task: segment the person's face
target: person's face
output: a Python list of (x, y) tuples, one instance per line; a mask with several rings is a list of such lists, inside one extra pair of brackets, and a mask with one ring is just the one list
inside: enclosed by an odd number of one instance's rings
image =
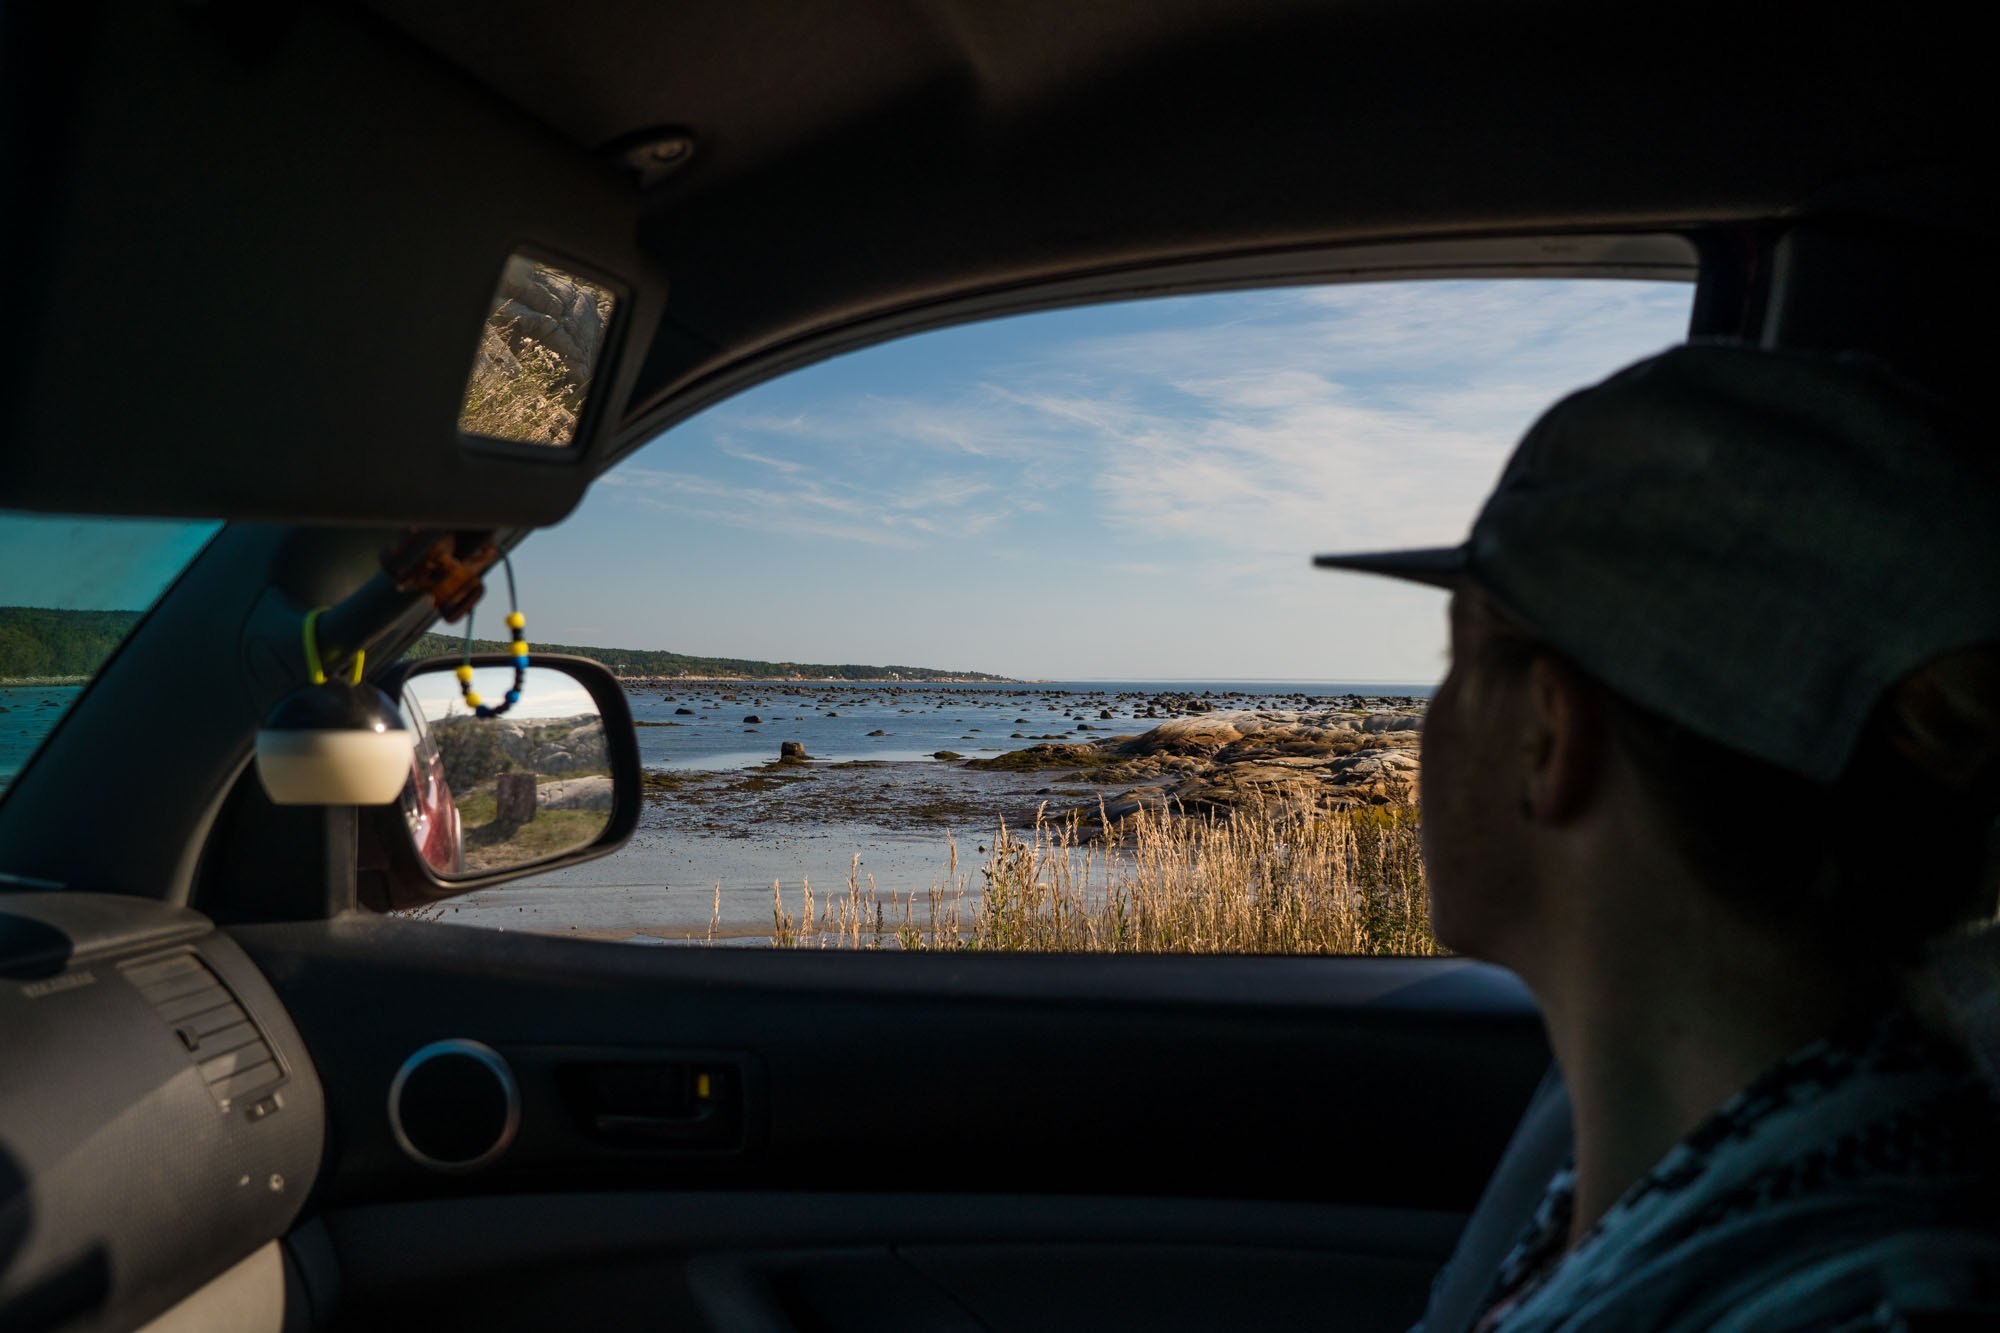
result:
[(1527, 916), (1524, 823), (1520, 816), (1519, 725), (1524, 696), (1523, 682), (1491, 664), (1487, 650), (1495, 626), (1491, 610), (1478, 592), (1464, 589), (1453, 596), (1451, 607), (1452, 662), (1428, 710), (1422, 738), (1420, 780), (1421, 832), (1430, 890), (1433, 928), (1441, 943), (1459, 953), (1504, 962), (1509, 938), (1521, 929)]

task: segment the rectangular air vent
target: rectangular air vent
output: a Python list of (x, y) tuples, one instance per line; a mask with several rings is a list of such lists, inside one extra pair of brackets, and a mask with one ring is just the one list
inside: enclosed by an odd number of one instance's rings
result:
[(183, 953), (125, 967), (123, 972), (161, 1016), (200, 1071), (211, 1093), (225, 1111), (246, 1097), (279, 1083), (285, 1075), (266, 1037), (236, 999), (200, 957), (192, 953)]

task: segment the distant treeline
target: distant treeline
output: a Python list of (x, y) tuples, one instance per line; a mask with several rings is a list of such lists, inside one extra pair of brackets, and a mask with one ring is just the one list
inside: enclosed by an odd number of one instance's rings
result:
[[(82, 611), (0, 606), (0, 678), (94, 675), (127, 635), (141, 613), (133, 611)], [(621, 676), (702, 676), (741, 679), (838, 679), (842, 680), (927, 679), (1003, 680), (1007, 678), (975, 672), (953, 672), (921, 667), (848, 664), (785, 663), (692, 656), (658, 650), (623, 649), (536, 643), (536, 651), (585, 656), (600, 661)], [(427, 633), (411, 649), (407, 657), (455, 655), (463, 651), (462, 636)], [(505, 652), (507, 644), (479, 638), (472, 644), (475, 652)]]
[(101, 665), (117, 649), (141, 614), (135, 611), (81, 611), (20, 607), (0, 607), (0, 678), (94, 675)]
[[(533, 651), (583, 656), (599, 661), (621, 676), (680, 676), (768, 680), (796, 677), (819, 680), (960, 680), (1005, 681), (1007, 677), (967, 671), (950, 671), (916, 666), (774, 662), (686, 655), (667, 651), (579, 646), (533, 642)], [(409, 657), (458, 655), (465, 650), (462, 636), (427, 633), (410, 649)], [(505, 652), (508, 645), (494, 640), (474, 639), (474, 652)]]

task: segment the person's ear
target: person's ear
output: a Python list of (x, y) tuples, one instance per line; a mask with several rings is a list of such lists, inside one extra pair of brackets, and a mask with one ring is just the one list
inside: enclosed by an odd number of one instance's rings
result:
[(1524, 753), (1524, 814), (1534, 821), (1553, 824), (1567, 823), (1588, 808), (1597, 792), (1604, 771), (1607, 719), (1602, 696), (1597, 687), (1564, 661), (1544, 654), (1529, 664), (1524, 713), (1527, 729)]

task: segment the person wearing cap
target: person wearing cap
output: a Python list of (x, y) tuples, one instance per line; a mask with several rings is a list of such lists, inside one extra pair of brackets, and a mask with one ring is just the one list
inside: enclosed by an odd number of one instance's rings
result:
[(1436, 935), (1447, 948), (1513, 968), (1538, 999), (1572, 1109), (1573, 1147), (1496, 1272), (1444, 1274), (1480, 1299), (1451, 1313), (1435, 1291), (1425, 1330), (1901, 1328), (1943, 1316), (2000, 1328), (2000, 1112), (1993, 1095), (2000, 968), (1946, 1006), (1926, 964), (1941, 940), (1993, 917), (2000, 786), (2000, 477), (1991, 443), (1943, 406), (1865, 359), (1698, 343), (1666, 351), (1558, 403), (1526, 434), (1463, 544), (1448, 549), (1319, 557), (1317, 564), (1412, 579), (1451, 590), (1452, 663), (1425, 720), (1421, 824)]

